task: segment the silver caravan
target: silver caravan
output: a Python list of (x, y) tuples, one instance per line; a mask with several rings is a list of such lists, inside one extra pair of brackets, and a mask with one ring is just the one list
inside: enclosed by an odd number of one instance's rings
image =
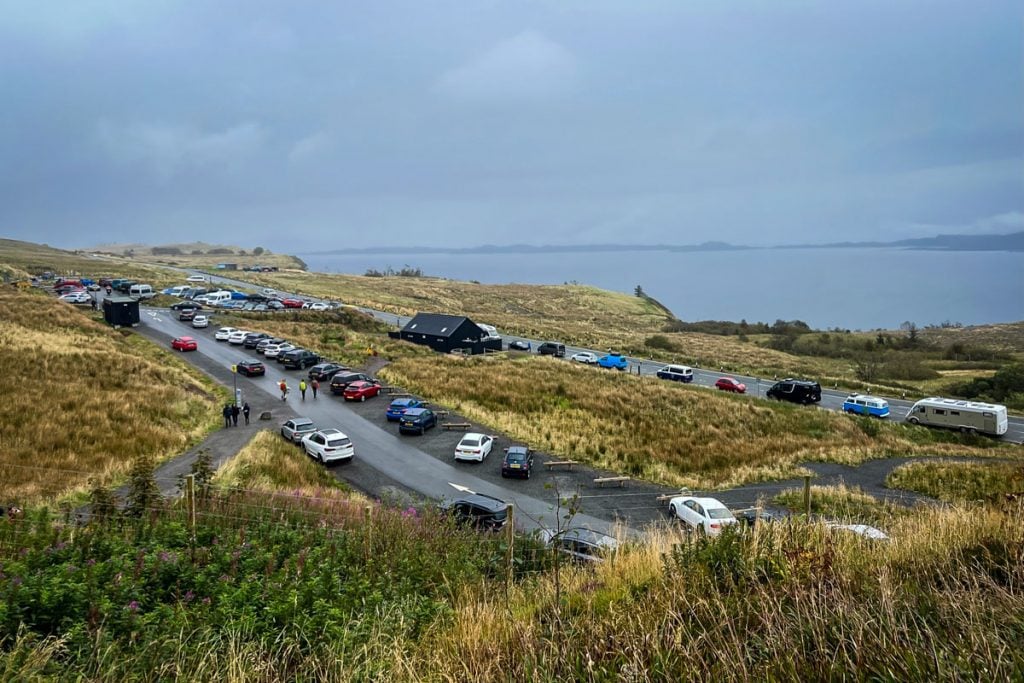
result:
[(1008, 427), (1007, 408), (1002, 405), (991, 404), (946, 398), (933, 397), (917, 401), (910, 410), (906, 419), (910, 424), (958, 429), (963, 432), (972, 433), (976, 432), (997, 436), (1005, 434)]

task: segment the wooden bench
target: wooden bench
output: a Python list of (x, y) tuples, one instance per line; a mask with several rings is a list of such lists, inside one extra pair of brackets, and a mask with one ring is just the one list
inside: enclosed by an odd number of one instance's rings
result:
[(397, 387), (392, 387), (384, 387), (384, 390), (387, 394), (397, 398), (402, 397), (411, 397), (412, 395), (404, 391)]
[(465, 422), (443, 422), (441, 425), (444, 430), (449, 431), (454, 429), (458, 429), (462, 430), (467, 431), (472, 427), (471, 423)]
[(548, 469), (565, 466), (567, 470), (572, 470), (573, 466), (579, 464), (577, 461), (571, 460), (562, 460), (558, 461), (549, 461), (544, 463), (544, 467)]
[(609, 477), (595, 478), (593, 481), (596, 486), (600, 487), (606, 484), (613, 485), (611, 484), (617, 485), (620, 487), (624, 487), (626, 482), (630, 480), (630, 477), (626, 476), (618, 476), (614, 477)]

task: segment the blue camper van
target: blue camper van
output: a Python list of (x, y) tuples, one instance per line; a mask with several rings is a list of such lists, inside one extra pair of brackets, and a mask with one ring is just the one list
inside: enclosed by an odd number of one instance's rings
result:
[(854, 394), (847, 397), (843, 404), (843, 412), (850, 413), (881, 418), (889, 417), (890, 411), (888, 403), (883, 399), (868, 395)]

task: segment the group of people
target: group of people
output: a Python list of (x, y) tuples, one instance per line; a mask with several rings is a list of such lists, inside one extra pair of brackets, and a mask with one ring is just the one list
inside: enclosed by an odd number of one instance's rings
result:
[[(301, 379), (298, 386), (302, 400), (305, 400), (307, 388), (312, 389), (313, 399), (316, 399), (320, 386), (318, 380), (314, 379), (307, 385), (306, 379)], [(280, 379), (279, 386), (282, 401), (285, 401), (289, 392), (289, 388), (285, 379)]]
[(251, 410), (247, 401), (240, 407), (236, 404), (229, 403), (224, 405), (222, 412), (225, 422), (224, 427), (238, 426), (238, 419), (240, 414), (244, 416), (244, 421), (247, 426), (250, 422), (250, 414)]

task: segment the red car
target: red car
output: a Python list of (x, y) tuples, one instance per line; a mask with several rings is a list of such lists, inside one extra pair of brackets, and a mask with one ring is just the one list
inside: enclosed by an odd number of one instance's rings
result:
[(305, 302), (301, 300), (297, 299), (290, 298), (286, 298), (281, 301), (282, 305), (286, 308), (302, 308)]
[(364, 401), (368, 398), (379, 395), (381, 388), (380, 384), (376, 382), (362, 381), (357, 381), (348, 384), (343, 393), (344, 400), (355, 400)]
[(176, 338), (171, 342), (171, 348), (175, 350), (184, 351), (196, 351), (198, 347), (197, 342), (194, 338), (186, 336), (182, 337)]
[(720, 390), (733, 392), (742, 394), (746, 392), (746, 385), (732, 378), (723, 377), (718, 379), (715, 384), (715, 387)]

